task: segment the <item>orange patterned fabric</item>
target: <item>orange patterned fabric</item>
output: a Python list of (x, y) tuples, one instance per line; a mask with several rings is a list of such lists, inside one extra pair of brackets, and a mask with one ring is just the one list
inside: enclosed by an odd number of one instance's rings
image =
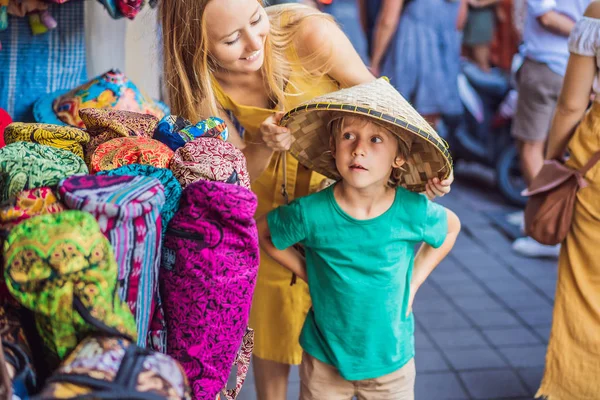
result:
[(168, 168), (174, 153), (170, 148), (157, 140), (141, 137), (123, 137), (110, 140), (98, 146), (91, 157), (91, 173), (96, 173), (100, 171), (115, 169), (125, 165), (135, 164), (150, 165), (159, 168)]

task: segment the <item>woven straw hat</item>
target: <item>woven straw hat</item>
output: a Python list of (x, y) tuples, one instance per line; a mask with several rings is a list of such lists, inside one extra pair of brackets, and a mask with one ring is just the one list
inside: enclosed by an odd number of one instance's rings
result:
[(404, 167), (405, 171), (400, 178), (400, 185), (412, 191), (419, 192), (424, 191), (426, 182), (430, 179), (436, 177), (442, 180), (448, 177), (452, 169), (452, 161), (447, 145), (424, 119), (391, 85), (385, 77), (371, 82), (321, 96), (304, 103), (285, 114), (281, 120), (281, 125), (289, 128), (294, 139), (290, 149), (291, 154), (299, 160), (306, 167), (333, 179), (339, 180), (340, 176), (335, 168), (329, 148), (330, 131), (327, 124), (335, 114), (344, 113), (370, 118), (395, 133), (400, 137), (413, 136), (411, 154)]

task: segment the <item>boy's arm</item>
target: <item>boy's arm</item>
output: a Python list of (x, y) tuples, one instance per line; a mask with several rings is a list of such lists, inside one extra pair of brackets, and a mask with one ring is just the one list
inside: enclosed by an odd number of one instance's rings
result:
[(266, 253), (283, 266), (305, 281), (307, 281), (306, 266), (305, 258), (295, 249), (291, 246), (283, 250), (277, 249), (273, 244), (267, 220), (267, 216), (264, 215), (257, 220), (257, 225), (259, 236), (260, 245)]
[(410, 295), (407, 313), (410, 313), (415, 295), (419, 288), (438, 265), (447, 255), (453, 247), (461, 228), (460, 220), (454, 212), (446, 209), (448, 224), (448, 232), (443, 243), (439, 248), (435, 248), (425, 243), (420, 248), (415, 257), (413, 272), (411, 280)]

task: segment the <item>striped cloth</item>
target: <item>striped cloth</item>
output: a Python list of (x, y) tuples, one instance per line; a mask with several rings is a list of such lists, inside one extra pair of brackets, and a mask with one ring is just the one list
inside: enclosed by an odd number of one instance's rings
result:
[(32, 105), (40, 96), (59, 90), (71, 89), (87, 81), (84, 18), (84, 3), (80, 0), (73, 0), (67, 3), (50, 5), (49, 10), (58, 23), (57, 28), (44, 34), (33, 36), (26, 18), (9, 17), (9, 28), (0, 32), (0, 40), (2, 47), (0, 54), (0, 108), (5, 109), (14, 121), (33, 122)]
[(152, 177), (76, 175), (62, 181), (59, 185), (59, 194), (67, 208), (90, 212), (98, 220), (101, 230), (113, 246), (119, 270), (119, 295), (128, 305), (136, 320), (138, 335), (137, 345), (147, 347), (151, 319), (155, 309), (158, 290), (158, 277), (160, 261), (161, 237), (161, 222), (160, 213), (165, 202), (164, 188), (158, 179)]

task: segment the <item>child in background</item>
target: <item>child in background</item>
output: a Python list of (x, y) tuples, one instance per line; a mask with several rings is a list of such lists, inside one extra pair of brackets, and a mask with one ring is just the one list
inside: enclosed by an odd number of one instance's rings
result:
[[(282, 120), (296, 138), (290, 150), (304, 165), (337, 180), (335, 184), (317, 193), (297, 199), (288, 205), (279, 207), (258, 220), (261, 245), (275, 260), (308, 282), (313, 305), (307, 316), (300, 339), (304, 352), (301, 368), (301, 399), (350, 399), (356, 396), (361, 399), (413, 399), (415, 375), (413, 299), (421, 285), (452, 248), (460, 229), (460, 222), (455, 214), (414, 191), (429, 190), (428, 178), (444, 179), (451, 173), (451, 162), (445, 146), (434, 131), (385, 79), (322, 96), (289, 112)], [(306, 259), (291, 246), (299, 242), (305, 247)], [(418, 242), (424, 242), (415, 255), (414, 248)]]

